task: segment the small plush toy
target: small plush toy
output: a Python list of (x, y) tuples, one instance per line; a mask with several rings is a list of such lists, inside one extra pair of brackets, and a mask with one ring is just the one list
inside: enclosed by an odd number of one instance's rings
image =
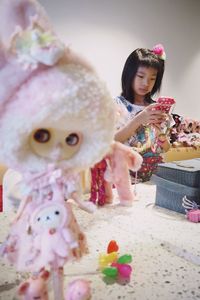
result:
[(198, 204), (194, 201), (189, 200), (185, 195), (182, 200), (182, 205), (185, 209), (186, 215), (188, 220), (192, 222), (196, 223), (200, 222), (200, 205)]
[(78, 253), (73, 250), (80, 249), (81, 254), (86, 252), (84, 245), (85, 241), (80, 239), (79, 236), (84, 236), (80, 230), (76, 222), (76, 230), (71, 228), (71, 223), (74, 217), (70, 205), (67, 203), (59, 203), (56, 201), (50, 201), (50, 203), (46, 203), (39, 206), (32, 214), (30, 223), (31, 229), (34, 235), (32, 252), (34, 256), (30, 262), (27, 261), (29, 256), (27, 252), (26, 259), (28, 264), (34, 263), (34, 268), (39, 271), (42, 268), (48, 266), (52, 267), (55, 261), (58, 267), (62, 267), (66, 261), (70, 259), (73, 255), (78, 257)]
[(92, 203), (83, 203), (80, 185), (80, 172), (92, 166), (103, 158), (109, 150), (114, 137), (114, 120), (113, 101), (104, 84), (98, 77), (90, 66), (61, 42), (53, 31), (43, 8), (34, 0), (2, 0), (0, 11), (0, 113), (0, 133), (1, 139), (0, 160), (9, 167), (18, 171), (22, 174), (21, 188), (22, 198), (16, 217), (11, 226), (9, 235), (1, 248), (1, 254), (20, 271), (29, 271), (38, 273), (40, 268), (49, 267), (54, 279), (54, 296), (56, 300), (63, 300), (62, 273), (65, 262), (71, 259), (78, 258), (85, 253), (87, 248), (85, 236), (80, 230), (69, 204), (69, 199), (73, 200), (82, 208), (88, 211), (93, 211)]
[(25, 300), (35, 300), (33, 299), (47, 300), (49, 299), (48, 295), (48, 291), (47, 282), (49, 278), (50, 274), (49, 272), (45, 270), (41, 270), (41, 271), (38, 276), (34, 275), (32, 276), (27, 280), (21, 283), (18, 288), (17, 292), (20, 297), (20, 299)]

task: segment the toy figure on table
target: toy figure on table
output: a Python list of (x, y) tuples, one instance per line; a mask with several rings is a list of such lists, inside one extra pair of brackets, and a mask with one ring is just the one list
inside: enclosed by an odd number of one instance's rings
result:
[(101, 271), (105, 276), (105, 278), (110, 278), (114, 280), (114, 281), (121, 282), (121, 281), (125, 282), (129, 282), (130, 280), (131, 275), (132, 271), (132, 268), (130, 264), (132, 261), (132, 255), (129, 254), (119, 255), (119, 247), (116, 241), (115, 240), (111, 240), (108, 245), (107, 248), (107, 253), (101, 253), (99, 256), (99, 268)]
[[(81, 192), (79, 174), (82, 170), (92, 166), (106, 155), (113, 140), (114, 130), (114, 115), (112, 107), (112, 100), (106, 88), (89, 65), (82, 59), (76, 55), (60, 41), (52, 30), (48, 19), (43, 9), (36, 1), (30, 0), (4, 0), (1, 7), (0, 30), (1, 43), (0, 52), (0, 81), (2, 87), (0, 91), (0, 133), (2, 144), (0, 151), (0, 159), (9, 167), (19, 171), (22, 175), (22, 199), (17, 214), (11, 225), (10, 232), (1, 248), (1, 255), (16, 267), (18, 271), (32, 272), (39, 284), (42, 280), (41, 271), (46, 269), (52, 273), (54, 288), (54, 296), (56, 300), (62, 300), (64, 296), (62, 281), (64, 264), (72, 259), (78, 259), (88, 251), (85, 235), (81, 230), (74, 216), (70, 201), (72, 198), (82, 209), (93, 212), (94, 204), (83, 202)], [(28, 299), (29, 290), (22, 288), (20, 292), (24, 299)], [(41, 299), (49, 299), (39, 291)], [(33, 286), (32, 276), (27, 284)], [(81, 283), (77, 283), (76, 288), (82, 287)], [(45, 284), (43, 291), (46, 296)], [(67, 293), (66, 299), (71, 299)]]
[(119, 199), (121, 205), (126, 206), (132, 205), (135, 196), (131, 186), (131, 183), (129, 174), (129, 170), (136, 171), (140, 168), (142, 163), (142, 159), (141, 155), (127, 146), (122, 144), (118, 142), (113, 142), (110, 148), (110, 150), (107, 154), (104, 159), (94, 166), (91, 170), (91, 195), (90, 200), (95, 204), (97, 200), (99, 205), (103, 205), (106, 203), (112, 203), (113, 196), (112, 189), (112, 185), (116, 188)]
[(189, 200), (185, 195), (182, 200), (182, 205), (185, 209), (186, 215), (188, 220), (192, 222), (196, 223), (200, 222), (200, 205), (198, 204), (193, 200), (194, 201)]
[[(101, 206), (112, 203), (113, 199), (113, 193), (112, 188), (115, 187), (116, 188), (119, 199), (121, 205), (129, 206), (132, 205), (135, 196), (131, 186), (131, 182), (129, 174), (129, 170), (136, 171), (140, 168), (142, 163), (142, 159), (141, 155), (129, 147), (118, 142), (113, 142), (110, 147), (110, 149), (106, 156), (91, 169), (91, 186), (90, 201)], [(115, 105), (115, 122), (117, 126), (127, 118), (126, 110), (122, 107)]]

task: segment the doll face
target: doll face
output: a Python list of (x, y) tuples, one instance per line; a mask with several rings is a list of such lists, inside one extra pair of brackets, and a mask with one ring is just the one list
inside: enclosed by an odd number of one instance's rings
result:
[(41, 157), (47, 158), (51, 161), (58, 161), (67, 160), (74, 156), (79, 150), (81, 146), (83, 138), (81, 132), (74, 132), (65, 130), (58, 128), (41, 127), (33, 131), (30, 137), (29, 142), (32, 149), (34, 153)]

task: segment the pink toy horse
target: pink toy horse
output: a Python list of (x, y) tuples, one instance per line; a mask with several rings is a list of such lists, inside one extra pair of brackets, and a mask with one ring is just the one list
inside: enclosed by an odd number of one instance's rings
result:
[(92, 170), (91, 195), (91, 201), (95, 203), (98, 194), (98, 204), (101, 205), (112, 202), (112, 185), (114, 184), (117, 190), (118, 195), (120, 200), (120, 204), (127, 206), (131, 205), (134, 199), (134, 194), (132, 190), (129, 172), (129, 170), (136, 171), (141, 167), (142, 162), (142, 158), (140, 154), (133, 150), (129, 147), (122, 144), (118, 142), (114, 142), (111, 146), (111, 150), (107, 155), (104, 160), (97, 164)]

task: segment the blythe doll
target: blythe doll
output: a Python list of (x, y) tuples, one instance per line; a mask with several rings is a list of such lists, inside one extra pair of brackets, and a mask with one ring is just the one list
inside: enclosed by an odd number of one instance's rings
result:
[[(89, 65), (76, 55), (59, 40), (51, 28), (48, 18), (40, 5), (34, 0), (6, 0), (2, 2), (0, 21), (0, 35), (1, 39), (0, 48), (0, 136), (1, 140), (0, 161), (9, 167), (18, 171), (22, 174), (22, 199), (8, 236), (1, 248), (1, 255), (16, 267), (20, 271), (32, 272), (40, 282), (42, 270), (49, 270), (53, 275), (55, 299), (63, 300), (62, 275), (64, 264), (71, 259), (77, 259), (87, 252), (87, 246), (86, 239), (75, 218), (69, 199), (73, 199), (81, 208), (89, 211), (93, 209), (92, 204), (82, 201), (81, 194), (79, 173), (85, 169), (92, 166), (107, 154), (113, 141), (114, 129), (114, 116), (112, 100), (106, 88)], [(49, 299), (40, 292), (40, 299)], [(23, 299), (37, 299), (29, 297)]]

